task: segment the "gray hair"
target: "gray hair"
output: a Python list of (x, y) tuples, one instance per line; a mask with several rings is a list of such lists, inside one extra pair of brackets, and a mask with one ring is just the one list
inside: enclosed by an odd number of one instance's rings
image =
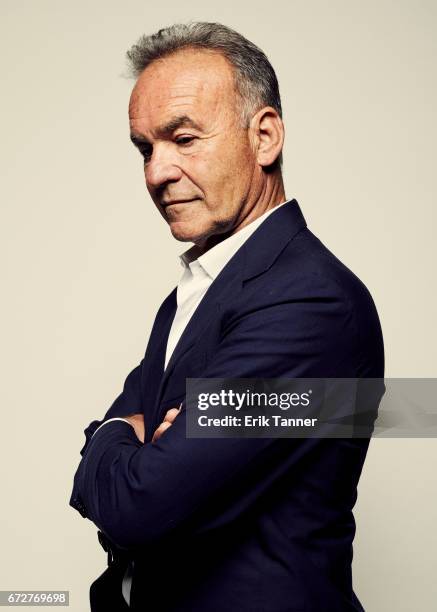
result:
[[(162, 29), (152, 35), (144, 35), (128, 50), (127, 56), (132, 74), (136, 79), (146, 67), (154, 61), (162, 58), (185, 48), (201, 48), (220, 52), (230, 63), (234, 70), (234, 83), (236, 92), (240, 100), (240, 113), (244, 128), (248, 128), (252, 116), (259, 110), (265, 106), (270, 106), (274, 108), (282, 119), (282, 109), (277, 78), (273, 68), (263, 51), (253, 43), (234, 30), (220, 23), (208, 22), (190, 22), (186, 24), (178, 23)], [(282, 166), (282, 152), (275, 162)]]

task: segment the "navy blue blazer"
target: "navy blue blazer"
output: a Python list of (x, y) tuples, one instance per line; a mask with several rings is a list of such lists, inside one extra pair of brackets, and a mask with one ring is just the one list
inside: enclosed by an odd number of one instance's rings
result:
[[(176, 309), (176, 289), (165, 299), (157, 314), (144, 358), (125, 380), (124, 388), (101, 421), (93, 421), (85, 431), (86, 440), (69, 504), (94, 523), (114, 549), (135, 560), (130, 609), (181, 612), (340, 612), (364, 610), (352, 588), (351, 561), (355, 524), (352, 510), (357, 498), (357, 486), (369, 443), (369, 438), (333, 439), (319, 438), (297, 439), (187, 439), (185, 410), (159, 440), (151, 444), (151, 437), (168, 409), (184, 401), (186, 378), (384, 377), (384, 353), (381, 329), (375, 305), (365, 285), (323, 245), (308, 228), (297, 201), (293, 199), (271, 214), (253, 233), (215, 279), (185, 329), (164, 372), (166, 342)], [(144, 413), (146, 436), (144, 445), (138, 440), (131, 425), (118, 420), (107, 424), (91, 439), (92, 434), (105, 419), (135, 413)], [(97, 599), (92, 610), (122, 610), (122, 603), (99, 607)], [(105, 582), (105, 588), (120, 592), (120, 578)]]

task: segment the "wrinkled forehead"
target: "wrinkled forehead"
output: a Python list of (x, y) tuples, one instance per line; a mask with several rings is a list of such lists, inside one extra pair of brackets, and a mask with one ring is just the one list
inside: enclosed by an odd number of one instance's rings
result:
[(236, 106), (236, 98), (234, 74), (233, 68), (227, 59), (220, 53), (207, 50), (194, 50), (190, 49), (181, 51), (161, 59), (153, 61), (140, 75), (132, 91), (129, 104), (129, 115), (132, 120), (146, 115), (153, 116), (169, 107), (173, 110), (183, 111), (190, 107), (198, 108), (204, 112), (212, 112), (221, 105)]

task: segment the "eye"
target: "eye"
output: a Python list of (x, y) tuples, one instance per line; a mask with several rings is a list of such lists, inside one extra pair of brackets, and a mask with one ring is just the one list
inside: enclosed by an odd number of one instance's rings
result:
[(150, 147), (141, 147), (143, 148), (139, 149), (142, 156), (145, 161), (149, 161), (151, 157), (152, 153), (152, 148)]
[(182, 145), (188, 145), (196, 138), (193, 136), (182, 136), (176, 138), (176, 143)]

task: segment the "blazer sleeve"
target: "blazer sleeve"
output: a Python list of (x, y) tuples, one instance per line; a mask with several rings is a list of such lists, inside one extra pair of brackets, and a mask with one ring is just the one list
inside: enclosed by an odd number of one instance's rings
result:
[(91, 438), (99, 426), (109, 419), (115, 417), (121, 417), (137, 413), (142, 413), (143, 409), (141, 389), (141, 381), (143, 369), (148, 358), (148, 351), (152, 337), (160, 334), (161, 327), (159, 323), (169, 314), (176, 304), (176, 287), (165, 299), (162, 303), (155, 317), (149, 342), (145, 355), (139, 364), (126, 377), (122, 391), (109, 408), (102, 420), (93, 420), (84, 431), (85, 441), (80, 453), (83, 456)]
[[(142, 445), (129, 424), (115, 421), (107, 424), (91, 440), (75, 475), (75, 486), (79, 496), (69, 502), (73, 507), (82, 506), (82, 512), (120, 548), (137, 548), (164, 537), (208, 506), (212, 498), (223, 491), (238, 491), (238, 503), (230, 507), (226, 520), (230, 520), (245, 511), (281, 474), (298, 466), (322, 441), (315, 438), (282, 440), (273, 438), (195, 439), (186, 438), (186, 414), (183, 409), (173, 424), (157, 442)], [(281, 300), (257, 310), (250, 310), (228, 321), (214, 356), (202, 374), (204, 378), (308, 377), (353, 376), (358, 349), (354, 313), (347, 299), (326, 290), (322, 282), (323, 290), (313, 293), (313, 298)]]
[(129, 373), (124, 382), (123, 389), (108, 409), (102, 420), (94, 420), (88, 425), (84, 431), (85, 439), (84, 445), (79, 453), (83, 456), (93, 435), (100, 426), (108, 420), (115, 417), (121, 417), (137, 413), (142, 413), (143, 409), (142, 405), (141, 388), (141, 376), (144, 359)]

